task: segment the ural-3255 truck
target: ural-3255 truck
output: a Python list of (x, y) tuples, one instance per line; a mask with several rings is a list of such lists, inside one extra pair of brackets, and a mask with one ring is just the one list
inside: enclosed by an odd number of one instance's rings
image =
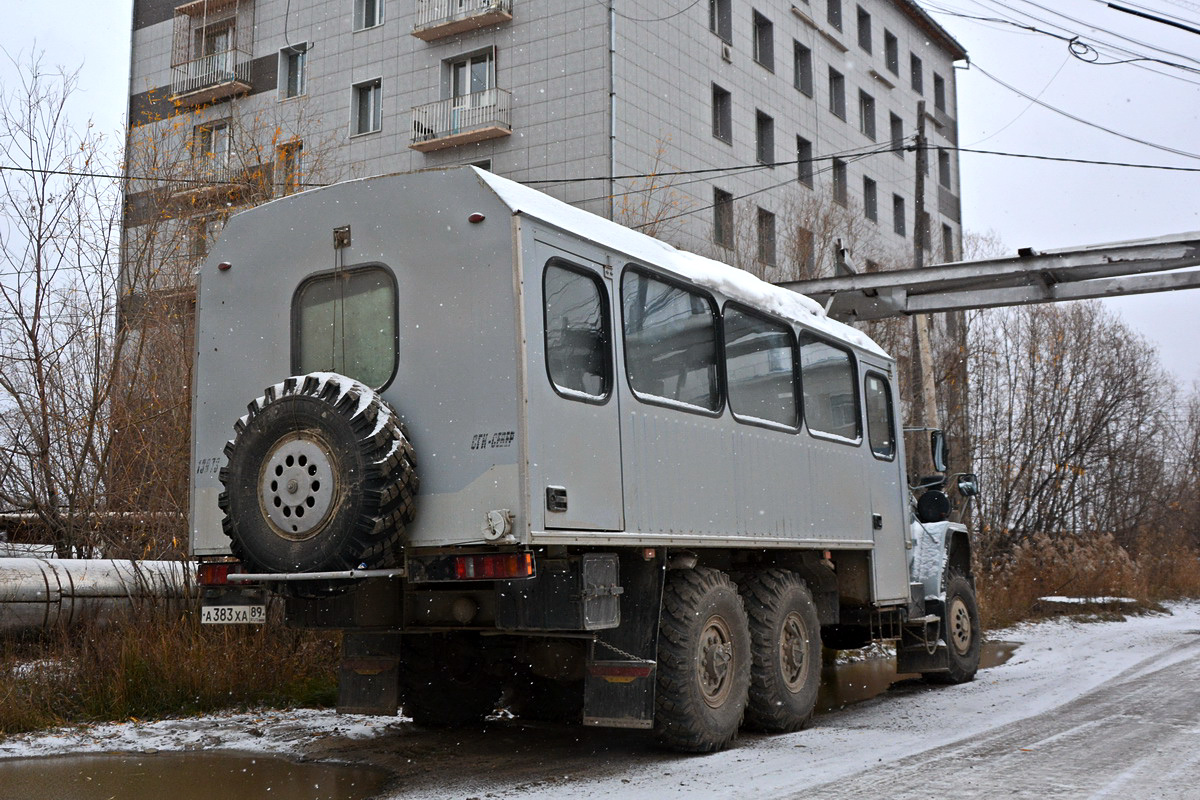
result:
[(816, 303), (725, 265), (672, 247), (485, 171), (463, 168), (356, 180), (280, 199), (233, 217), (199, 274), (193, 410), (192, 547), (204, 590), (205, 622), (261, 622), (268, 592), (282, 598), (287, 625), (344, 631), (338, 708), (359, 713), (406, 714), (422, 725), (452, 725), (483, 719), (503, 697), (516, 714), (651, 731), (668, 748), (700, 752), (723, 748), (740, 730), (794, 731), (810, 721), (819, 684), (821, 644), (844, 649), (892, 639), (901, 669), (944, 682), (967, 682), (976, 672), (981, 644), (967, 528), (948, 519), (943, 477), (914, 504), (906, 475), (893, 360), (863, 333), (828, 318)]

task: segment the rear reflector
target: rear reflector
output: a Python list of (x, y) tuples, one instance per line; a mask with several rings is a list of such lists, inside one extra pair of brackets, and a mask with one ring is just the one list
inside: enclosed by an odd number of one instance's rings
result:
[(197, 583), (202, 586), (209, 585), (225, 585), (229, 583), (228, 576), (232, 573), (238, 573), (242, 571), (242, 564), (234, 562), (220, 562), (216, 563), (202, 563), (197, 568)]
[(483, 580), (524, 578), (533, 576), (534, 572), (533, 553), (524, 553), (475, 555), (456, 556), (454, 560), (454, 578), (460, 580)]

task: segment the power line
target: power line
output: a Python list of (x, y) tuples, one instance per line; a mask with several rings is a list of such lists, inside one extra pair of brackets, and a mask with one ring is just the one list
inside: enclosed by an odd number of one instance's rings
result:
[(681, 15), (689, 10), (699, 4), (700, 0), (696, 0), (679, 10), (668, 15), (656, 18), (639, 18), (633, 17), (616, 10), (613, 6), (606, 3), (605, 0), (597, 0), (605, 9), (610, 11), (615, 15), (629, 21), (643, 23), (653, 23), (665, 21)]
[(1196, 34), (1200, 34), (1200, 29), (1191, 26), (1178, 21), (1131, 8), (1128, 8), (1109, 2), (1107, 7), (1117, 11), (1133, 15), (1138, 17), (1157, 22), (1181, 29)]
[(975, 62), (972, 67), (990, 79), (1013, 92), (1049, 110), (1087, 126), (1092, 127), (1123, 139), (1177, 155), (1189, 158), (1200, 159), (1200, 154), (1193, 153), (1132, 136), (1096, 123), (1091, 122), (1030, 95), (993, 75)]

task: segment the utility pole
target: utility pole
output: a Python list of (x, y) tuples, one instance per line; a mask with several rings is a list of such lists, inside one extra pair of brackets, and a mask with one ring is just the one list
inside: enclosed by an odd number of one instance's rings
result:
[[(913, 417), (918, 427), (937, 428), (937, 405), (932, 354), (927, 314), (912, 315), (912, 354), (910, 374), (913, 388)], [(925, 206), (925, 179), (928, 161), (928, 155), (925, 131), (925, 100), (920, 100), (917, 108), (916, 161), (914, 208), (914, 225), (913, 269), (925, 267), (925, 241), (927, 230)], [(912, 465), (918, 478), (933, 474), (934, 470), (927, 436), (921, 435), (920, 443), (912, 457)]]

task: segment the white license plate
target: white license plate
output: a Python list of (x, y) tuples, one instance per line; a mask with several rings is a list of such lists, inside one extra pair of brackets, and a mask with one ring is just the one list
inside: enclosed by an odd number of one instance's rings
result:
[(266, 605), (225, 605), (221, 606), (203, 606), (201, 620), (202, 624), (261, 624), (265, 622), (266, 614)]

